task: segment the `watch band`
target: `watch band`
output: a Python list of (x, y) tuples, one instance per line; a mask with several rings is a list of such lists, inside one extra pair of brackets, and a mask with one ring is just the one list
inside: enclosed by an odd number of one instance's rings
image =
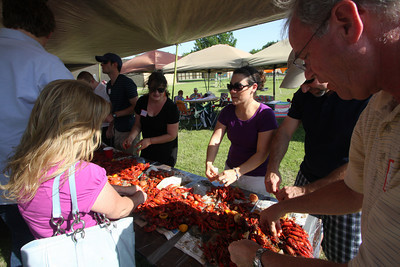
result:
[(236, 177), (236, 181), (239, 180), (240, 176), (238, 171), (237, 168), (232, 169), (235, 171)]
[(256, 255), (253, 261), (253, 266), (256, 267), (261, 267), (263, 266), (261, 261), (261, 257), (264, 252), (268, 250), (269, 249), (263, 248), (259, 248), (256, 253)]

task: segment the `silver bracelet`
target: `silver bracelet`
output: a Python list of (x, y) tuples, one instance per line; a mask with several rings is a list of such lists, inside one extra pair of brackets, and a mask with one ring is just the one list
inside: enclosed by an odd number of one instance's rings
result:
[(233, 168), (234, 172), (235, 170), (236, 176), (236, 181), (239, 180), (240, 176), (238, 171), (237, 168)]
[(256, 267), (261, 267), (263, 266), (261, 260), (262, 254), (268, 250), (269, 249), (263, 248), (259, 248), (256, 253), (256, 255), (253, 261), (253, 266)]

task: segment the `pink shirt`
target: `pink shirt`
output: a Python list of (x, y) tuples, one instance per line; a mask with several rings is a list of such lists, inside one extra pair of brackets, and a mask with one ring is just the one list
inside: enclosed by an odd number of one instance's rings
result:
[[(107, 181), (106, 171), (101, 167), (92, 163), (82, 162), (82, 165), (76, 163), (76, 172), (75, 176), (78, 205), (79, 210), (81, 215), (81, 219), (85, 221), (87, 227), (96, 225), (93, 215), (90, 211), (97, 198)], [(28, 202), (18, 204), (21, 214), (27, 223), (33, 235), (37, 238), (49, 237), (53, 235), (55, 227), (50, 221), (52, 212), (52, 189), (54, 178), (41, 184), (36, 194), (32, 200)], [(73, 220), (71, 214), (71, 203), (69, 185), (68, 181), (64, 180), (64, 174), (62, 174), (60, 184), (60, 198), (62, 214), (65, 220), (62, 228), (70, 232), (70, 227)], [(50, 170), (52, 173), (54, 170)]]

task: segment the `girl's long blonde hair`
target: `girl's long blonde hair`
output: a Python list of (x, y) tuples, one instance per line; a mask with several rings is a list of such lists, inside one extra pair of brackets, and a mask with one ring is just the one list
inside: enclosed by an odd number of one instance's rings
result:
[[(103, 99), (94, 93), (87, 83), (73, 80), (58, 80), (50, 83), (43, 89), (36, 102), (32, 111), (27, 128), (14, 154), (9, 160), (4, 172), (10, 174), (10, 182), (1, 188), (8, 190), (6, 197), (10, 199), (15, 199), (23, 202), (31, 200), (35, 195), (40, 184), (62, 173), (78, 161), (90, 161), (95, 150), (101, 142), (101, 135), (100, 126), (110, 111), (110, 105)], [(49, 169), (56, 167), (56, 172), (49, 174)]]

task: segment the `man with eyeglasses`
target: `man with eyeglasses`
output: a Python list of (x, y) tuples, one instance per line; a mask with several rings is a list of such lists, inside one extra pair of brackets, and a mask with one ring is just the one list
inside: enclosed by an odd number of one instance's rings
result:
[[(358, 254), (345, 266), (397, 266), (400, 261), (400, 134), (400, 50), (400, 8), (399, 1), (387, 0), (339, 0), (325, 1), (303, 0), (274, 0), (288, 10), (289, 40), (298, 58), (303, 59), (306, 79), (314, 77), (321, 82), (327, 82), (329, 89), (334, 91), (343, 99), (362, 99), (373, 95), (360, 117), (353, 131), (349, 155), (349, 162), (344, 179), (328, 185), (312, 193), (300, 197), (280, 202), (261, 212), (261, 224), (275, 232), (280, 231), (279, 218), (289, 212), (296, 212), (326, 214), (344, 214), (362, 210), (361, 226), (362, 240)], [(275, 253), (258, 251), (259, 247), (256, 243), (244, 240), (230, 244), (231, 259), (240, 266), (250, 263), (255, 255), (259, 255), (257, 263), (272, 266), (287, 266), (291, 264), (298, 266), (333, 266), (337, 264), (316, 259), (286, 257)]]
[[(280, 88), (296, 88), (301, 87), (294, 95), (288, 115), (279, 127), (271, 143), (270, 157), (265, 178), (266, 192), (274, 193), (279, 201), (293, 198), (310, 193), (331, 183), (344, 178), (344, 174), (347, 166), (349, 149), (352, 132), (360, 114), (367, 105), (368, 100), (343, 100), (334, 92), (327, 88), (327, 83), (319, 83), (317, 79), (313, 78), (305, 81), (304, 71), (296, 67), (293, 62), (295, 56), (293, 50), (288, 59), (288, 70)], [(325, 256), (332, 261), (340, 263), (348, 262), (357, 254), (358, 248), (361, 243), (361, 212), (337, 216), (322, 215), (317, 217), (323, 221), (323, 238), (322, 245)], [(296, 178), (294, 186), (286, 186), (280, 189), (281, 177), (279, 170), (280, 164), (288, 148), (290, 140), (301, 123), (305, 132), (305, 155)]]
[(110, 99), (112, 107), (112, 113), (108, 116), (106, 120), (111, 122), (107, 130), (107, 138), (114, 138), (113, 146), (118, 149), (127, 153), (134, 154), (138, 153), (137, 152), (136, 144), (139, 140), (138, 136), (133, 142), (133, 145), (126, 149), (122, 146), (124, 140), (127, 138), (135, 120), (134, 111), (135, 106), (138, 99), (137, 86), (131, 79), (120, 73), (122, 65), (122, 60), (118, 55), (111, 53), (107, 53), (102, 56), (95, 56), (96, 60), (101, 63), (103, 73), (107, 74), (110, 79), (106, 86), (106, 91)]

